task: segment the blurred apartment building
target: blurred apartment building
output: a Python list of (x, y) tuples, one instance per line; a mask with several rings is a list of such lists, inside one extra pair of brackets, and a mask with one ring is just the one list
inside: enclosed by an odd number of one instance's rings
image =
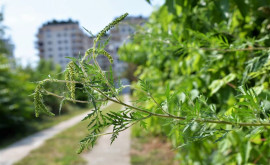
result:
[(117, 77), (120, 77), (126, 70), (128, 66), (127, 63), (124, 62), (119, 59), (118, 50), (122, 45), (129, 42), (134, 34), (138, 26), (142, 26), (146, 21), (147, 19), (140, 16), (134, 17), (136, 16), (130, 16), (126, 18), (116, 26), (112, 29), (110, 31), (110, 41), (108, 47), (109, 52), (111, 53), (114, 59), (114, 61), (113, 70), (114, 70)]
[[(129, 16), (112, 29), (110, 31), (110, 36), (111, 38), (108, 47), (109, 52), (112, 54), (114, 60), (113, 69), (116, 77), (121, 77), (121, 81), (123, 85), (129, 85), (130, 83), (128, 79), (124, 77), (122, 77), (124, 73), (125, 73), (128, 68), (128, 64), (126, 62), (122, 61), (119, 59), (118, 50), (122, 45), (131, 41), (133, 36), (136, 31), (137, 27), (143, 26), (147, 19), (140, 16), (136, 17)], [(123, 89), (122, 93), (130, 93), (130, 89), (129, 87)]]
[(37, 36), (38, 40), (37, 43), (37, 47), (39, 51), (39, 56), (44, 59), (51, 60), (60, 65), (64, 68), (70, 60), (65, 57), (78, 57), (80, 53), (82, 56), (84, 53), (92, 44), (93, 39), (92, 39), (87, 35), (84, 32), (80, 27), (78, 22), (71, 20), (65, 21), (58, 21), (54, 20), (43, 24), (41, 28), (39, 28)]
[[(78, 57), (79, 53), (83, 55), (85, 51), (93, 45), (93, 38), (84, 33), (84, 30), (81, 29), (78, 22), (73, 20), (63, 21), (58, 21), (54, 20), (44, 24), (39, 30), (37, 36), (38, 37), (37, 46), (39, 53), (40, 58), (49, 60), (50, 59), (59, 64), (64, 68), (70, 60), (64, 57)], [(117, 52), (120, 46), (121, 46), (125, 43), (129, 42), (132, 36), (135, 32), (136, 26), (142, 26), (146, 20), (146, 19), (140, 16), (138, 17), (128, 17), (123, 21), (112, 29), (111, 29), (109, 33), (110, 39), (109, 43), (105, 49), (113, 56), (114, 62), (112, 66), (115, 73), (115, 76), (120, 77), (127, 68), (127, 64), (119, 59)], [(101, 55), (97, 57), (97, 60), (103, 70), (109, 70), (110, 64), (106, 56)], [(105, 35), (102, 39), (102, 42), (106, 41), (109, 37)]]

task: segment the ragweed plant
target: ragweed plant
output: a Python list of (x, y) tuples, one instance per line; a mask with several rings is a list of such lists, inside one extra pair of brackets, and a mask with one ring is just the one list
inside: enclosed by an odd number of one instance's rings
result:
[[(48, 111), (43, 103), (43, 95), (49, 95), (69, 101), (90, 104), (95, 108), (82, 120), (89, 120), (88, 128), (89, 134), (80, 142), (81, 146), (77, 153), (80, 153), (89, 146), (93, 146), (100, 135), (111, 134), (111, 143), (115, 140), (120, 132), (125, 130), (138, 122), (145, 127), (145, 120), (155, 117), (166, 121), (166, 126), (170, 126), (172, 132), (179, 132), (179, 134), (187, 143), (193, 141), (202, 140), (210, 136), (216, 137), (216, 141), (220, 141), (232, 130), (244, 128), (254, 132), (261, 132), (269, 128), (270, 124), (269, 119), (269, 112), (267, 112), (263, 103), (257, 96), (256, 92), (252, 89), (248, 89), (244, 86), (238, 87), (238, 103), (234, 105), (226, 112), (217, 110), (216, 105), (207, 103), (207, 98), (202, 95), (195, 96), (191, 93), (182, 90), (171, 92), (169, 85), (160, 98), (155, 98), (152, 93), (151, 83), (141, 79), (138, 83), (139, 89), (143, 93), (133, 105), (124, 102), (120, 99), (119, 95), (125, 86), (116, 87), (114, 80), (112, 71), (106, 72), (101, 69), (97, 61), (97, 56), (101, 55), (105, 55), (112, 64), (113, 58), (103, 47), (97, 46), (101, 44), (101, 39), (104, 34), (125, 18), (127, 15), (126, 13), (112, 22), (99, 33), (94, 40), (93, 47), (87, 50), (81, 59), (70, 58), (72, 61), (68, 64), (65, 72), (66, 76), (65, 80), (51, 79), (46, 79), (38, 83), (34, 95), (34, 102), (36, 109), (36, 117), (42, 112), (51, 115)], [(67, 89), (69, 94), (63, 96), (47, 91), (44, 87), (44, 83), (66, 83)], [(109, 101), (122, 105), (125, 109), (117, 112), (111, 111), (105, 113), (101, 110), (101, 106), (106, 104)], [(76, 84), (82, 84), (84, 93), (87, 93), (88, 100), (76, 100), (75, 91)], [(113, 125), (113, 132), (103, 134), (101, 130)], [(220, 81), (228, 84), (236, 76), (232, 75)], [(146, 103), (150, 101), (156, 105), (149, 108)], [(212, 93), (217, 92), (213, 89)]]
[[(74, 61), (72, 61), (69, 63), (68, 64), (66, 68), (65, 75), (65, 80), (70, 81), (74, 81), (75, 79), (75, 66)], [(66, 82), (66, 85), (70, 93), (70, 95), (71, 99), (75, 100), (75, 83), (70, 82)]]
[(36, 87), (34, 94), (34, 99), (35, 111), (36, 117), (39, 117), (40, 112), (42, 112), (51, 116), (54, 116), (54, 114), (48, 110), (46, 106), (44, 105), (43, 98), (44, 93), (43, 86), (43, 82), (39, 82), (37, 86)]

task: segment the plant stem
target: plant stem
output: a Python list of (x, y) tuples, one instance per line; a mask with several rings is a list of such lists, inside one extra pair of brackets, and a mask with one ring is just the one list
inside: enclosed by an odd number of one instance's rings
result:
[(166, 114), (170, 116), (172, 114), (170, 114), (162, 108), (163, 107), (159, 104), (157, 102), (150, 93), (148, 95), (160, 109)]
[[(74, 102), (83, 103), (88, 104), (93, 102), (80, 100), (75, 100), (68, 98), (67, 98), (63, 96), (58, 95), (54, 93), (48, 91), (44, 89), (44, 90), (48, 96), (49, 95), (54, 96), (58, 98), (63, 99)], [(102, 101), (107, 101), (107, 99), (104, 99), (100, 100), (96, 99), (95, 101), (104, 102)]]
[[(227, 125), (242, 126), (270, 126), (270, 123), (235, 123), (227, 121), (216, 120), (204, 119), (194, 119), (194, 121), (204, 123), (208, 123), (223, 124)], [(132, 109), (146, 113), (150, 115), (165, 118), (169, 118), (179, 120), (185, 120), (188, 118), (184, 117), (177, 116), (171, 115), (166, 115), (154, 113), (150, 112), (146, 110), (144, 110), (140, 108), (132, 106), (122, 102), (117, 102), (119, 101), (109, 98), (107, 99), (109, 100), (119, 104), (123, 105)]]
[[(105, 94), (99, 89), (95, 87), (91, 86), (89, 87), (98, 92), (106, 98), (106, 100), (108, 100), (116, 103), (130, 108), (134, 110), (149, 114), (150, 115), (163, 118), (169, 118), (179, 120), (183, 120), (183, 121), (187, 119), (186, 117), (176, 116), (169, 114), (166, 115), (150, 112), (146, 110), (136, 107), (129, 105), (125, 103), (120, 100), (115, 100), (111, 98)], [(219, 120), (201, 119), (194, 119), (194, 121), (204, 123), (224, 124), (228, 125), (241, 126), (270, 126), (270, 123), (237, 123), (226, 121)], [(44, 82), (50, 81), (53, 82), (59, 82), (63, 83), (67, 82), (80, 83), (82, 82), (72, 81), (61, 80), (51, 79), (45, 79)], [(55, 94), (48, 91), (45, 92), (49, 92), (49, 94), (54, 96), (56, 97), (63, 98), (65, 97), (61, 96)], [(83, 101), (77, 100), (77, 102), (86, 103), (86, 101)], [(85, 75), (86, 73), (83, 67), (82, 68), (82, 69)], [(73, 101), (71, 98), (70, 100)], [(85, 76), (86, 78), (88, 77), (86, 76)], [(70, 99), (66, 99), (68, 100)], [(101, 99), (100, 101), (102, 101)], [(75, 101), (76, 103), (76, 100)]]

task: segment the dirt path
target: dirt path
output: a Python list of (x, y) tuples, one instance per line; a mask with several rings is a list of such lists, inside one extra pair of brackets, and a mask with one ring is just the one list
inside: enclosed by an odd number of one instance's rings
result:
[[(128, 128), (126, 131), (119, 133), (118, 137), (112, 145), (110, 145), (110, 135), (101, 136), (98, 140), (96, 145), (89, 153), (83, 154), (83, 158), (84, 158), (88, 161), (88, 165), (130, 165), (130, 131)], [(125, 95), (125, 102), (129, 102), (129, 97)], [(104, 132), (112, 132), (112, 127), (109, 128), (109, 129)]]
[[(0, 150), (0, 165), (11, 165), (16, 162), (20, 160), (29, 154), (30, 151), (37, 148), (43, 144), (47, 139), (51, 138), (57, 134), (74, 125), (80, 122), (89, 112), (89, 111), (82, 114), (72, 118), (57, 125), (27, 137), (11, 145), (6, 148)], [(110, 102), (107, 106), (111, 104)]]

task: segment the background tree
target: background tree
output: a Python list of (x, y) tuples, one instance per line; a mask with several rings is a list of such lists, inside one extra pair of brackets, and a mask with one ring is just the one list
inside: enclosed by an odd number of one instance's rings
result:
[(32, 111), (33, 107), (31, 99), (29, 99), (29, 92), (34, 89), (34, 84), (28, 84), (27, 81), (30, 75), (24, 73), (19, 71), (18, 72), (14, 69), (11, 69), (10, 62), (8, 59), (8, 51), (5, 47), (5, 43), (3, 42), (4, 34), (4, 27), (2, 23), (3, 19), (3, 15), (1, 12), (0, 29), (1, 33), (0, 44), (0, 125), (1, 139), (4, 139), (16, 132), (22, 132), (26, 129), (27, 121), (33, 119), (33, 113)]

